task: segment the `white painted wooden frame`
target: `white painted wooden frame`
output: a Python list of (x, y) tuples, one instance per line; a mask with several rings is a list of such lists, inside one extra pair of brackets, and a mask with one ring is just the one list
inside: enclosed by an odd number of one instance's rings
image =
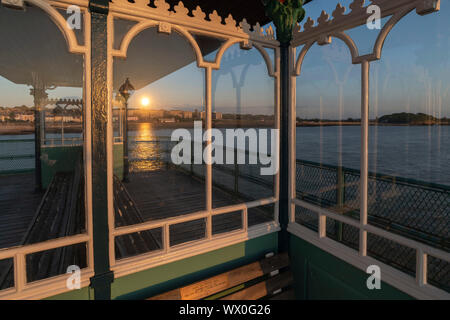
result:
[[(84, 114), (85, 118), (83, 132), (84, 145), (83, 149), (84, 161), (86, 231), (87, 233), (65, 237), (29, 245), (0, 249), (0, 260), (4, 259), (13, 258), (14, 264), (14, 287), (0, 291), (0, 299), (39, 299), (69, 291), (66, 282), (69, 276), (64, 274), (28, 283), (26, 279), (26, 255), (37, 252), (83, 243), (87, 243), (87, 267), (81, 270), (81, 287), (89, 285), (90, 278), (94, 275), (93, 262), (92, 223), (92, 170), (91, 165), (92, 161), (91, 150), (91, 79), (90, 32), (91, 20), (88, 8), (88, 1), (56, 1), (34, 0), (26, 0), (15, 3), (21, 7), (25, 2), (41, 9), (52, 20), (62, 33), (66, 41), (70, 53), (84, 55), (84, 75), (83, 84)], [(79, 6), (84, 19), (84, 45), (79, 45), (74, 31), (69, 28), (65, 19), (56, 9), (65, 9), (73, 3)], [(2, 0), (7, 3), (10, 0)]]
[[(382, 17), (390, 17), (380, 32), (374, 44), (372, 53), (365, 55), (359, 55), (358, 48), (353, 40), (345, 31), (365, 24), (370, 15), (367, 11), (364, 0), (354, 0), (350, 7), (351, 11), (345, 15), (345, 8), (339, 3), (332, 15), (332, 20), (324, 10), (318, 20), (318, 25), (309, 17), (301, 30), (299, 25), (294, 31), (290, 54), (293, 62), (291, 66), (290, 89), (291, 94), (290, 101), (290, 183), (290, 221), (288, 229), (291, 233), (365, 271), (368, 265), (376, 264), (382, 267), (382, 280), (417, 298), (424, 299), (450, 299), (450, 294), (427, 283), (427, 256), (429, 255), (450, 262), (450, 253), (446, 252), (368, 224), (367, 220), (368, 198), (368, 139), (369, 117), (369, 72), (370, 62), (381, 59), (382, 49), (386, 38), (397, 22), (414, 10), (421, 15), (438, 11), (440, 7), (440, 0), (372, 0), (368, 5), (378, 5), (381, 9)], [(301, 200), (296, 198), (296, 78), (300, 75), (303, 61), (310, 48), (316, 43), (320, 45), (326, 45), (331, 43), (333, 37), (342, 40), (350, 50), (353, 64), (361, 64), (361, 143), (360, 186), (360, 221), (355, 220)], [(367, 232), (369, 232), (416, 250), (417, 254), (416, 271), (416, 279), (377, 260), (367, 256)], [(326, 218), (331, 218), (360, 229), (359, 244), (359, 253), (334, 240), (327, 238), (326, 233)], [(315, 212), (318, 216), (318, 229), (317, 233), (295, 222), (295, 209), (296, 205)], [(303, 46), (296, 61), (295, 59), (297, 46)]]
[[(155, 27), (162, 33), (176, 32), (185, 38), (191, 46), (196, 57), (197, 67), (205, 69), (205, 105), (206, 115), (205, 130), (212, 128), (211, 85), (212, 71), (220, 69), (222, 56), (232, 45), (239, 44), (242, 49), (257, 48), (267, 65), (268, 75), (274, 79), (275, 128), (280, 129), (280, 84), (279, 73), (280, 65), (279, 42), (275, 40), (272, 28), (263, 29), (257, 24), (252, 31), (245, 19), (237, 26), (231, 15), (224, 20), (214, 11), (209, 16), (210, 20), (206, 20), (206, 15), (199, 6), (192, 12), (193, 17), (188, 16), (188, 11), (181, 2), (169, 12), (169, 5), (163, 0), (155, 0), (156, 9), (148, 6), (149, 0), (141, 0), (131, 3), (126, 0), (115, 0), (110, 6), (110, 12), (108, 18), (108, 81), (109, 105), (107, 134), (109, 143), (107, 147), (108, 163), (108, 187), (109, 239), (110, 247), (109, 252), (111, 268), (118, 277), (228, 246), (280, 230), (278, 220), (279, 174), (275, 176), (273, 197), (253, 201), (219, 208), (212, 208), (212, 165), (206, 164), (205, 185), (206, 210), (175, 217), (115, 228), (113, 196), (113, 151), (112, 104), (113, 63), (115, 58), (125, 58), (130, 44), (134, 37), (144, 30)], [(148, 230), (161, 227), (163, 231), (163, 249), (115, 261), (114, 239), (118, 236)], [(169, 245), (169, 225), (206, 218), (206, 238), (173, 246)], [(242, 211), (243, 229), (212, 235), (212, 216), (229, 212)], [(217, 38), (224, 41), (212, 62), (204, 60), (199, 46), (193, 36), (194, 33)], [(248, 227), (248, 209), (274, 203), (274, 221)], [(114, 20), (117, 18), (129, 20), (137, 22), (123, 38), (118, 49), (113, 48), (114, 38)], [(274, 64), (265, 48), (273, 49), (275, 54)], [(211, 144), (211, 136), (206, 142)]]

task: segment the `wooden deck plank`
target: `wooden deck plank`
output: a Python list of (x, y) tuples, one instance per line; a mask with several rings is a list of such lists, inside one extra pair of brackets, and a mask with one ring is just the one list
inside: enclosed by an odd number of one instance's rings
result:
[[(129, 173), (129, 182), (123, 184), (145, 221), (169, 218), (205, 210), (206, 206), (205, 195), (205, 185), (204, 181), (185, 172), (174, 168), (168, 168), (155, 171), (135, 172)], [(171, 231), (171, 241), (172, 245), (203, 238), (205, 234), (205, 223), (201, 220), (183, 224), (182, 231)], [(242, 227), (241, 215), (232, 213), (214, 217), (213, 229), (215, 234), (236, 230)], [(233, 204), (246, 202), (246, 200), (214, 186), (213, 191), (213, 207), (227, 206)], [(249, 226), (273, 220), (273, 214), (268, 214), (264, 209), (254, 208), (249, 215)], [(123, 218), (120, 225), (124, 223)]]
[(34, 177), (33, 173), (28, 173), (24, 174), (6, 175), (0, 177), (0, 248), (3, 248), (18, 245), (23, 237), (28, 227), (41, 200), (43, 193), (36, 193), (34, 189)]

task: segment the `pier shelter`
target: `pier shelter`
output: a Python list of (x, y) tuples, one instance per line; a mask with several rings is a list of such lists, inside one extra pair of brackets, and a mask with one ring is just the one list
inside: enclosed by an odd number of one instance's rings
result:
[[(81, 0), (0, 0), (0, 240), (0, 299), (243, 299), (450, 299), (450, 173), (450, 58), (450, 4), (441, 0), (263, 1)], [(238, 270), (249, 277), (233, 278)], [(218, 285), (220, 279), (228, 281), (225, 287)], [(185, 148), (177, 153), (181, 140)], [(237, 138), (228, 139), (230, 130)]]

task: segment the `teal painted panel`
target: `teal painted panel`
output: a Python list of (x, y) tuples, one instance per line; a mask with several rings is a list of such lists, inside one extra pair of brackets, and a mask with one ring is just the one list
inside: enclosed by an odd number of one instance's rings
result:
[(57, 147), (43, 147), (41, 156), (42, 182), (43, 188), (47, 188), (50, 183), (53, 176), (56, 172), (69, 172), (74, 170), (76, 161), (77, 161), (82, 153), (82, 146), (59, 146)]
[(357, 268), (336, 257), (293, 235), (290, 235), (290, 251), (291, 267), (294, 274), (294, 286), (297, 298), (306, 300), (321, 299), (380, 299), (395, 300), (414, 299), (403, 292), (384, 282), (382, 282), (380, 290), (369, 290), (365, 284), (369, 275)]
[(221, 273), (243, 265), (255, 261), (264, 257), (266, 253), (277, 251), (277, 233), (273, 233), (268, 235), (254, 239), (231, 246), (192, 257), (133, 274), (113, 280), (112, 289), (112, 298), (119, 299), (142, 299), (186, 285)]
[(114, 173), (121, 181), (123, 178), (123, 145), (122, 143), (120, 144), (114, 144), (113, 151), (113, 156), (114, 162), (113, 160), (114, 168)]
[(84, 288), (72, 290), (61, 294), (43, 299), (44, 300), (93, 300), (94, 294), (94, 293), (92, 289), (88, 287), (84, 287)]
[[(142, 299), (183, 286), (188, 284), (229, 270), (257, 260), (263, 258), (267, 252), (277, 252), (278, 240), (277, 232), (268, 235), (189, 258), (153, 268), (123, 277), (115, 279), (112, 285), (112, 299)], [(62, 294), (47, 298), (46, 300), (89, 300), (94, 298), (92, 289), (86, 287), (79, 290), (73, 290)]]

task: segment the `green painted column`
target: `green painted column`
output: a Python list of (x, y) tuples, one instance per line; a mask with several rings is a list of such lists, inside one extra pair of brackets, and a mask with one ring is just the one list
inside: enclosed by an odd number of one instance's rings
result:
[(276, 28), (277, 41), (280, 41), (280, 96), (281, 100), (280, 117), (280, 188), (279, 211), (279, 218), (281, 230), (279, 234), (278, 244), (280, 252), (288, 251), (289, 243), (289, 236), (287, 231), (287, 227), (289, 222), (289, 154), (289, 128), (290, 112), (289, 90), (290, 78), (289, 67), (292, 62), (290, 59), (289, 48), (293, 29), (296, 24), (302, 21), (305, 15), (305, 11), (303, 8), (303, 0), (262, 0), (265, 7), (265, 13), (273, 22)]
[(92, 139), (92, 172), (93, 228), (94, 270), (95, 274), (91, 279), (91, 286), (94, 290), (94, 298), (97, 300), (107, 300), (111, 299), (111, 283), (113, 282), (114, 276), (110, 269), (109, 256), (108, 200), (107, 195), (107, 115), (108, 101), (107, 78), (107, 18), (109, 6), (108, 0), (91, 0), (89, 4), (89, 8), (91, 15), (91, 63), (92, 67), (91, 71)]
[(280, 122), (280, 188), (279, 219), (281, 230), (279, 233), (278, 245), (279, 243), (279, 251), (283, 252), (288, 250), (289, 242), (287, 227), (289, 222), (289, 218), (288, 214), (289, 208), (289, 129), (289, 76), (289, 65), (290, 61), (289, 56), (289, 43), (280, 43), (280, 67), (281, 87), (280, 85), (281, 95)]

